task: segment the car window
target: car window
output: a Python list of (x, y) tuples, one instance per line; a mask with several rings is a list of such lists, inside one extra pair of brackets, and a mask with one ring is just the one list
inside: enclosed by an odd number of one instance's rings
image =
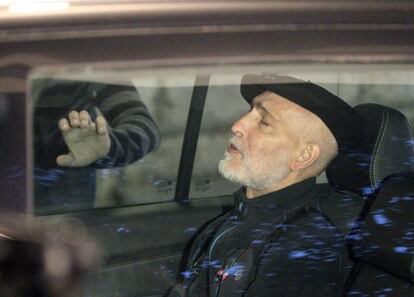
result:
[[(291, 64), (222, 65), (158, 67), (148, 68), (132, 64), (115, 64), (107, 63), (99, 67), (88, 65), (72, 67), (42, 67), (31, 72), (30, 94), (33, 102), (35, 179), (34, 184), (34, 211), (39, 214), (59, 213), (92, 208), (122, 206), (173, 201), (175, 197), (177, 179), (181, 160), (186, 158), (181, 152), (185, 134), (187, 119), (197, 75), (205, 74), (210, 76), (200, 130), (190, 184), (189, 199), (217, 197), (233, 193), (239, 186), (222, 179), (216, 167), (228, 144), (231, 125), (250, 108), (240, 95), (239, 86), (242, 75), (246, 73), (262, 73), (287, 75), (315, 82), (342, 98), (353, 106), (368, 102), (377, 103), (396, 108), (405, 114), (412, 127), (414, 123), (414, 109), (411, 103), (414, 99), (414, 69), (405, 65)], [(135, 91), (159, 132), (159, 143), (142, 156), (116, 164), (95, 163), (77, 168), (56, 166), (42, 167), (36, 147), (39, 139), (48, 144), (44, 151), (51, 152), (61, 134), (57, 130), (57, 118), (51, 119), (54, 109), (64, 107), (66, 115), (78, 102), (95, 93), (87, 88), (91, 83), (103, 86), (127, 86)], [(72, 83), (87, 84), (86, 89), (77, 92), (73, 107), (66, 103), (56, 94), (65, 93), (65, 85), (39, 87), (39, 82), (45, 79), (54, 82), (68, 81)], [(318, 179), (319, 184), (327, 181), (323, 173)], [(55, 128), (55, 134), (50, 134), (49, 127)], [(129, 137), (126, 142), (133, 142), (135, 137)], [(57, 155), (49, 156), (54, 163)], [(115, 100), (125, 100), (115, 96)], [(125, 116), (129, 117), (127, 109)]]
[[(34, 185), (34, 207), (37, 214), (59, 213), (91, 208), (160, 202), (173, 200), (183, 137), (195, 76), (190, 75), (177, 80), (172, 78), (160, 76), (135, 77), (130, 75), (126, 82), (120, 82), (121, 77), (93, 79), (81, 69), (57, 75), (55, 70), (45, 70), (32, 73), (31, 88), (33, 104)], [(96, 84), (114, 89), (121, 86), (120, 96), (109, 93), (103, 96), (109, 97), (115, 105), (103, 116), (116, 124), (112, 130), (118, 129), (123, 133), (134, 133), (126, 129), (134, 124), (144, 111), (151, 119), (152, 125), (157, 128), (159, 134), (149, 131), (148, 125), (137, 126), (138, 132), (146, 135), (150, 134), (151, 142), (158, 142), (152, 149), (147, 147), (147, 154), (116, 164), (101, 164), (97, 162), (86, 166), (76, 167), (63, 167), (56, 164), (57, 155), (68, 152), (67, 144), (59, 153), (54, 148), (63, 134), (58, 130), (58, 118), (68, 118), (69, 111), (87, 109), (79, 102), (94, 95), (88, 89), (90, 84)], [(134, 105), (128, 102), (123, 102), (123, 87), (135, 92), (145, 109), (132, 114)], [(130, 118), (130, 122), (120, 123), (116, 119), (123, 105), (127, 107), (122, 116)], [(120, 134), (118, 138), (126, 137), (126, 142), (133, 142), (136, 136)], [(75, 96), (76, 100), (65, 102), (68, 96)], [(132, 154), (140, 154), (139, 148), (133, 148)], [(74, 91), (80, 85), (87, 84), (86, 88)], [(130, 144), (126, 143), (121, 146), (121, 150)], [(141, 140), (142, 146), (150, 146)], [(141, 120), (148, 123), (148, 117)], [(57, 108), (59, 115), (55, 115)]]

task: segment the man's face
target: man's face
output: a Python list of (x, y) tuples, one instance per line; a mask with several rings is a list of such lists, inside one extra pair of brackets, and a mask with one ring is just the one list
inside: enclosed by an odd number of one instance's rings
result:
[(288, 176), (290, 172), (290, 164), (295, 154), (299, 147), (300, 141), (299, 132), (302, 127), (301, 113), (297, 109), (297, 105), (273, 93), (266, 92), (254, 98), (250, 111), (237, 121), (232, 127), (233, 136), (230, 140), (230, 144), (225, 153), (225, 158), (219, 162), (219, 171), (227, 179), (258, 190), (269, 188), (274, 186)]

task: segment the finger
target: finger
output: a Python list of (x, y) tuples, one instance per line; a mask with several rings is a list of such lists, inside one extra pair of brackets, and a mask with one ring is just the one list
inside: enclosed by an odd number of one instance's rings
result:
[(58, 123), (59, 129), (63, 132), (67, 132), (70, 128), (68, 120), (65, 118), (61, 118), (63, 119), (60, 119)]
[(79, 114), (77, 111), (71, 111), (68, 116), (70, 125), (73, 127), (78, 127), (80, 125)]
[(89, 127), (88, 126), (90, 122), (90, 116), (88, 112), (84, 110), (79, 113), (80, 127), (83, 128)]
[(107, 127), (105, 118), (102, 116), (98, 116), (96, 119), (96, 129), (97, 133), (103, 135), (103, 134), (107, 134)]
[(68, 154), (66, 155), (59, 155), (56, 159), (57, 164), (60, 166), (68, 167), (72, 167), (75, 161), (73, 156), (72, 156)]

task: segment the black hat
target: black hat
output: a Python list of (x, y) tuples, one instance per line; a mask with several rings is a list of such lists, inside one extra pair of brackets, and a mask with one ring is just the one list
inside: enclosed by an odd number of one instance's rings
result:
[(253, 99), (265, 91), (270, 91), (283, 97), (303, 107), (318, 116), (324, 123), (332, 133), (336, 140), (340, 152), (349, 152), (349, 150), (356, 147), (360, 142), (363, 136), (364, 126), (364, 119), (348, 104), (340, 98), (323, 88), (315, 84), (290, 77), (284, 76), (273, 76), (248, 74), (243, 76), (241, 83), (241, 93), (245, 100), (250, 104)]

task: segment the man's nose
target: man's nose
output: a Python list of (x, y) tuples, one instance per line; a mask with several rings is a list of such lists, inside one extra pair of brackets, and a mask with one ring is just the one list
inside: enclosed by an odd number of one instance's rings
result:
[(246, 136), (247, 134), (247, 130), (245, 126), (244, 120), (245, 116), (243, 116), (232, 125), (231, 130), (234, 134), (238, 137)]

